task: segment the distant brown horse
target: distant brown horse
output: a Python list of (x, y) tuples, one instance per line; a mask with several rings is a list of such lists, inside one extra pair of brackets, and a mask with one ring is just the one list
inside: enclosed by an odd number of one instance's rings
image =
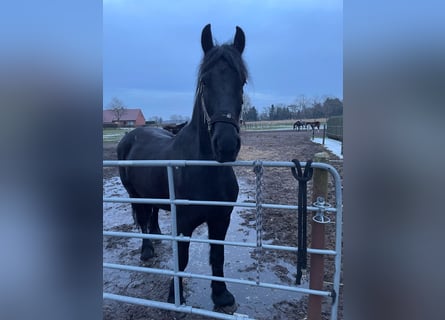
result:
[(313, 131), (314, 129), (315, 131), (315, 127), (318, 131), (320, 127), (320, 122), (318, 121), (313, 121), (311, 122), (307, 122), (307, 125), (310, 125)]

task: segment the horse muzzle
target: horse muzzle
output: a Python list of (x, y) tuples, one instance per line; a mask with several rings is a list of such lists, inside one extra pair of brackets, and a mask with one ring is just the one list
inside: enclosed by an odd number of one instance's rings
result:
[(232, 123), (224, 122), (217, 122), (213, 124), (212, 145), (213, 150), (216, 160), (221, 163), (226, 162), (231, 162), (236, 161), (240, 148), (241, 142), (238, 130)]

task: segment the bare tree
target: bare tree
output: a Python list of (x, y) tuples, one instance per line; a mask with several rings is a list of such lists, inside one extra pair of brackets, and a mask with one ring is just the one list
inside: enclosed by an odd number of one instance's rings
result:
[(116, 97), (113, 97), (112, 101), (109, 104), (109, 109), (113, 111), (114, 117), (118, 124), (119, 126), (120, 124), (120, 120), (123, 115), (126, 111), (127, 108), (126, 107), (122, 101)]
[(174, 114), (170, 116), (170, 120), (178, 121), (182, 121), (184, 120), (184, 116), (178, 114)]
[(304, 94), (300, 94), (298, 98), (296, 100), (296, 104), (299, 111), (303, 111), (305, 109), (309, 106), (309, 100)]
[(321, 103), (322, 99), (319, 95), (315, 94), (312, 96), (313, 97), (309, 99), (309, 103), (311, 107), (315, 107), (314, 106)]
[(149, 118), (150, 121), (154, 121), (157, 125), (161, 125), (163, 122), (163, 121), (162, 117), (154, 116), (153, 116)]
[(246, 115), (252, 107), (251, 102), (251, 100), (248, 94), (247, 93), (243, 93), (243, 101), (241, 115), (241, 119), (245, 120), (246, 116), (245, 118)]

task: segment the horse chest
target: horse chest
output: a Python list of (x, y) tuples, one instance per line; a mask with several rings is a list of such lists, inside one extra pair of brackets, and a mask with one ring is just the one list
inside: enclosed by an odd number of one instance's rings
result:
[(235, 201), (239, 190), (237, 181), (232, 169), (227, 167), (217, 169), (228, 169), (223, 174), (215, 168), (210, 168), (211, 170), (191, 170), (186, 170), (194, 168), (186, 168), (181, 172), (177, 172), (175, 179), (177, 196), (192, 199), (228, 201)]

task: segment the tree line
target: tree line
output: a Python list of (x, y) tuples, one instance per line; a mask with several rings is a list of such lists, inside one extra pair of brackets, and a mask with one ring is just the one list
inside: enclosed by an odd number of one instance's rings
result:
[[(247, 95), (243, 95), (242, 118), (245, 121), (276, 120), (303, 119), (328, 118), (334, 116), (338, 116), (343, 114), (343, 101), (335, 97), (328, 97), (322, 102), (316, 99), (309, 100), (302, 95), (295, 103), (287, 105), (281, 104), (272, 105), (264, 108), (260, 111), (255, 107), (251, 105), (250, 99)], [(123, 102), (119, 98), (114, 97), (108, 106), (113, 112), (117, 120), (119, 120), (127, 108)], [(190, 117), (184, 117), (180, 115), (172, 115), (170, 120), (184, 121), (188, 121)], [(162, 123), (163, 122), (162, 118), (156, 116), (148, 117), (148, 120), (158, 123)]]
[(254, 106), (251, 105), (249, 97), (244, 95), (244, 100), (242, 112), (242, 117), (244, 121), (275, 120), (302, 119), (327, 118), (334, 116), (338, 116), (343, 114), (343, 101), (337, 98), (328, 97), (322, 102), (317, 101), (315, 100), (311, 102), (304, 98), (300, 98), (297, 103), (288, 105), (279, 104), (264, 108), (260, 111)]

